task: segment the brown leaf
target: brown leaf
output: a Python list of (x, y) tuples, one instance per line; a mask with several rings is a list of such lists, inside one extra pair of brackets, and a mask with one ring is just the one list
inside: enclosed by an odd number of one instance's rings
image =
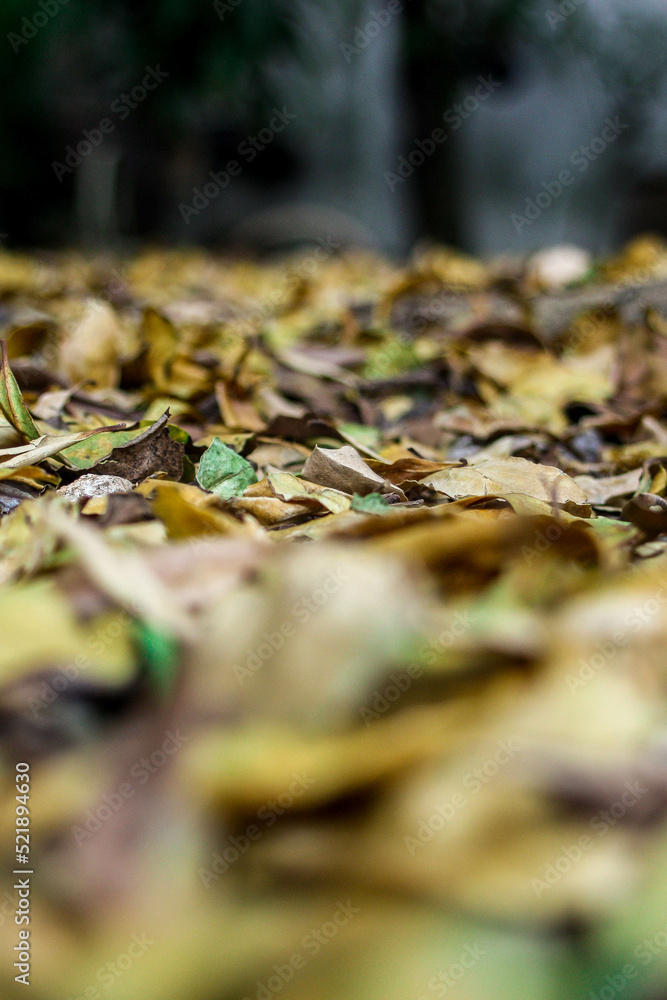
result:
[(406, 499), (404, 494), (392, 484), (388, 483), (371, 469), (354, 448), (347, 445), (339, 449), (323, 449), (317, 446), (308, 459), (302, 471), (302, 477), (311, 482), (350, 494), (366, 495), (375, 492), (384, 493), (397, 492), (402, 500)]
[(166, 479), (180, 480), (183, 474), (184, 445), (171, 437), (168, 427), (169, 413), (167, 412), (158, 421), (129, 443), (114, 448), (109, 457), (92, 468), (90, 472), (97, 475), (118, 476), (137, 483), (151, 476), (162, 474)]
[(656, 535), (667, 531), (667, 501), (662, 497), (648, 493), (644, 493), (634, 497), (623, 506), (620, 516), (649, 534)]
[(575, 482), (558, 468), (533, 463), (518, 457), (485, 461), (477, 465), (451, 468), (420, 480), (425, 484), (452, 498), (492, 495), (501, 496), (507, 493), (524, 493), (536, 499), (559, 504), (572, 503), (585, 506), (588, 502), (587, 496)]

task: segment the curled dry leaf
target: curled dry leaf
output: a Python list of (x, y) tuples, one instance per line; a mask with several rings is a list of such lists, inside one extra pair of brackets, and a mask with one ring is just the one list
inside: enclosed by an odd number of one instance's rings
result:
[(651, 535), (661, 534), (667, 531), (667, 500), (661, 496), (645, 493), (634, 497), (623, 506), (621, 513), (621, 517)]
[(349, 494), (357, 493), (361, 496), (371, 493), (397, 492), (405, 500), (403, 492), (388, 483), (371, 469), (354, 448), (348, 445), (338, 449), (324, 449), (318, 446), (313, 450), (302, 471), (302, 479)]

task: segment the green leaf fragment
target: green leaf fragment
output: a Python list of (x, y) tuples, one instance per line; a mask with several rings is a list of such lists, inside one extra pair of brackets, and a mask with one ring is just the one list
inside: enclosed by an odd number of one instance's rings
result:
[(255, 471), (249, 462), (226, 445), (216, 437), (201, 459), (197, 476), (197, 481), (203, 489), (214, 493), (222, 499), (228, 499), (242, 495), (245, 489), (258, 481)]
[(388, 512), (390, 506), (382, 495), (378, 493), (371, 493), (364, 496), (354, 493), (351, 508), (356, 511), (364, 513), (381, 514)]

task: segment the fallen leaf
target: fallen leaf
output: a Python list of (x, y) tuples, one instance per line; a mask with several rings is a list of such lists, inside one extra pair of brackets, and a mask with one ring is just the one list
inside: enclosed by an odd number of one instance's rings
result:
[(621, 517), (651, 535), (656, 535), (667, 531), (667, 501), (662, 497), (647, 493), (643, 493), (632, 498), (622, 508)]
[(281, 500), (290, 501), (296, 500), (301, 503), (310, 501), (332, 513), (337, 514), (350, 508), (350, 498), (343, 492), (316, 485), (290, 474), (270, 467), (267, 473), (267, 479), (273, 494)]
[(172, 435), (168, 426), (169, 415), (168, 411), (152, 425), (125, 443), (114, 444), (110, 455), (91, 467), (91, 472), (95, 474), (119, 476), (135, 483), (160, 473), (169, 479), (180, 480), (184, 470), (184, 444)]
[(0, 411), (11, 425), (29, 440), (33, 440), (40, 435), (25, 404), (19, 387), (9, 365), (6, 341), (2, 340), (0, 343), (1, 353), (0, 390)]
[(575, 476), (574, 480), (587, 496), (590, 503), (601, 504), (611, 503), (638, 491), (643, 473), (643, 469), (639, 468), (615, 476), (597, 477), (585, 475)]
[(29, 446), (18, 448), (0, 450), (0, 478), (5, 478), (12, 475), (14, 470), (32, 466), (46, 458), (60, 455), (64, 457), (68, 448), (106, 431), (113, 432), (112, 428), (96, 428), (91, 430), (78, 432), (66, 435), (46, 435), (38, 438), (31, 442)]
[(389, 510), (389, 505), (383, 495), (378, 493), (370, 493), (365, 496), (361, 496), (356, 493), (353, 497), (351, 507), (354, 510), (362, 513), (383, 514)]
[(359, 455), (355, 449), (348, 445), (338, 449), (324, 449), (317, 446), (310, 455), (302, 471), (302, 476), (305, 480), (349, 494), (357, 493), (362, 496), (374, 492), (384, 493), (396, 490), (403, 500), (405, 498), (401, 491), (375, 473)]
[(201, 459), (197, 475), (197, 481), (203, 489), (213, 492), (223, 499), (240, 496), (250, 484), (257, 482), (257, 477), (255, 471), (249, 462), (226, 445), (216, 437)]
[(505, 459), (486, 461), (474, 466), (452, 468), (421, 479), (422, 483), (453, 499), (469, 496), (502, 496), (507, 493), (523, 493), (539, 500), (560, 504), (586, 505), (588, 501), (586, 494), (570, 477), (557, 468), (533, 463), (521, 458), (513, 457)]

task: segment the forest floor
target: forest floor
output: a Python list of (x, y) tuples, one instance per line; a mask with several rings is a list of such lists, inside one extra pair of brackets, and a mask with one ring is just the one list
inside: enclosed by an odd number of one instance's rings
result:
[[(264, 265), (192, 252), (148, 252), (129, 260), (0, 254), (0, 739), (4, 790), (0, 802), (0, 984), (10, 1000), (30, 981), (34, 999), (288, 1000), (560, 1000), (667, 995), (667, 247), (648, 236), (598, 264), (564, 248), (521, 261), (480, 262), (441, 248), (426, 248), (401, 267), (360, 251), (333, 255), (325, 247)], [(19, 900), (15, 870), (26, 871), (30, 908)]]

